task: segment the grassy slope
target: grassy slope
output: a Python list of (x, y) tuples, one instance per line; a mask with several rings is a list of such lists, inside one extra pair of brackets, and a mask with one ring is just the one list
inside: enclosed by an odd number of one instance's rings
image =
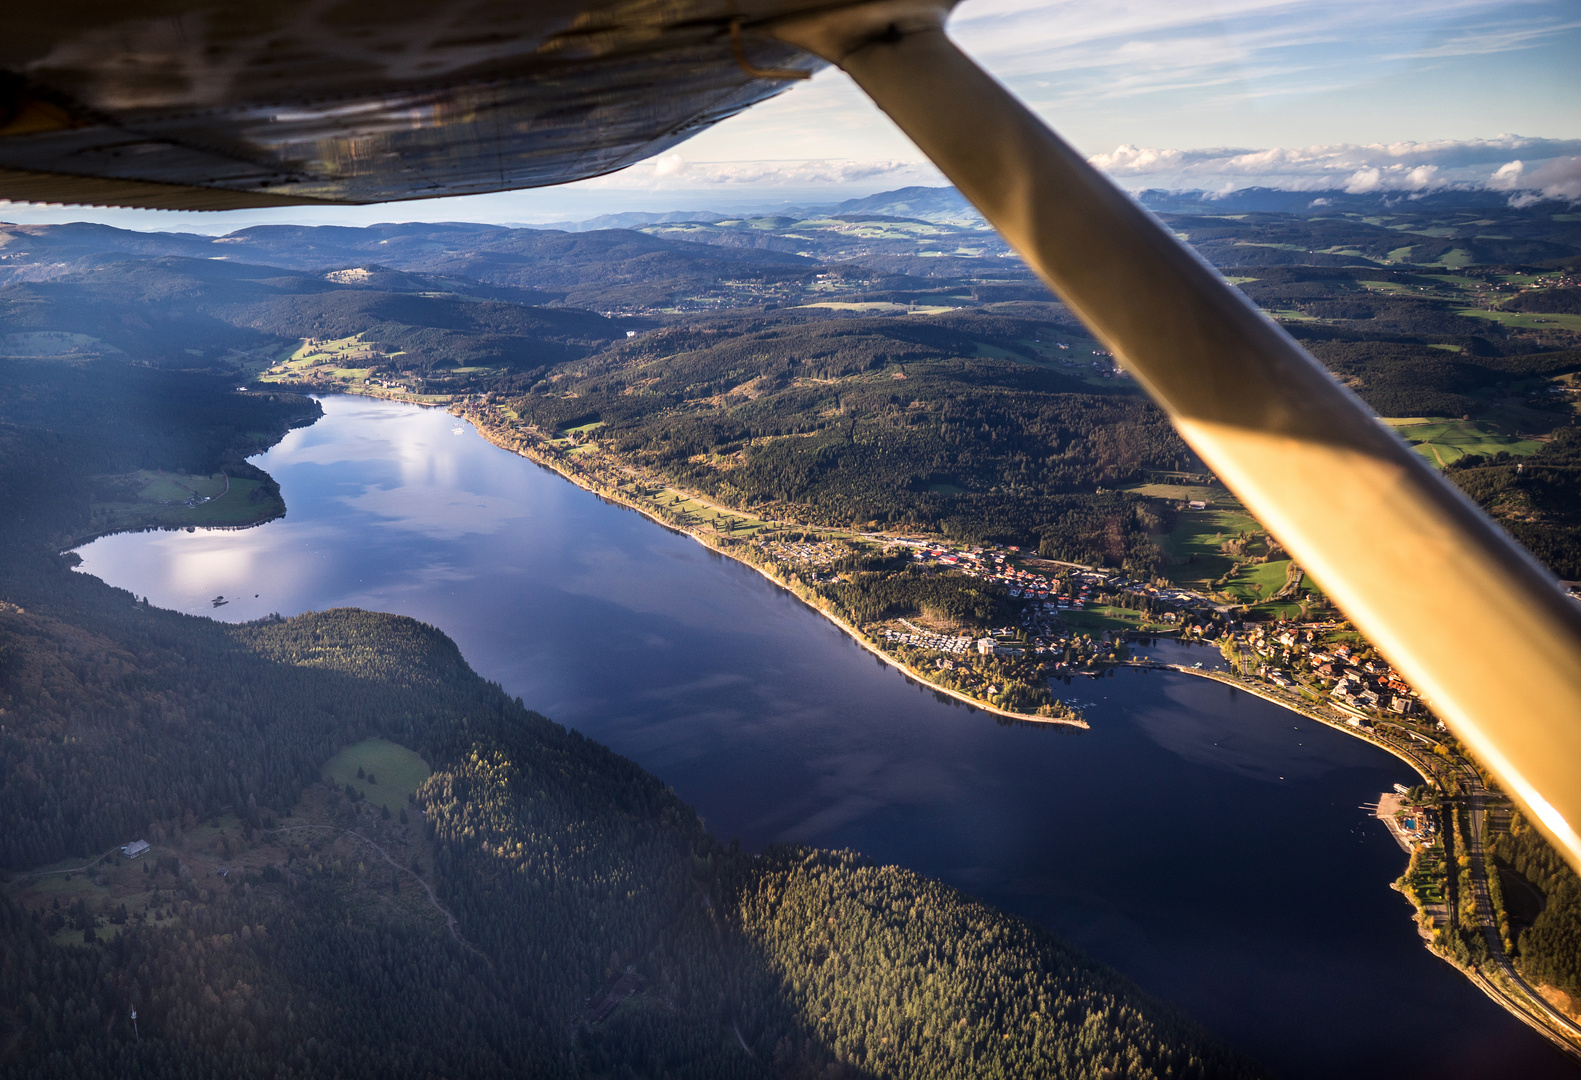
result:
[(325, 777), (337, 787), (350, 786), (371, 803), (395, 812), (405, 805), (408, 796), (414, 794), (431, 773), (430, 766), (416, 752), (382, 738), (371, 738), (345, 748), (326, 763), (323, 770)]

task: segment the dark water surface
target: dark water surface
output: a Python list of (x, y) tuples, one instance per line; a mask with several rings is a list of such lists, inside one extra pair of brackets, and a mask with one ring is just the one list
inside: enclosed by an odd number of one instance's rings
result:
[[(1286, 1077), (1541, 1077), (1578, 1075), (1547, 1044), (1421, 947), (1405, 900), (1389, 888), (1406, 858), (1361, 805), (1414, 773), (1381, 751), (1229, 687), (1175, 673), (1131, 671), (1074, 683), (1060, 695), (1089, 703), (1090, 732), (1004, 723), (915, 686), (760, 575), (495, 447), (442, 412), (339, 396), (325, 399), (326, 417), (255, 460), (282, 483), (288, 517), (252, 530), (122, 534), (86, 546), (83, 569), (165, 607), (234, 621), (345, 605), (403, 613), (437, 625), (456, 640), (474, 667), (538, 710), (634, 758), (698, 808), (715, 834), (753, 847), (784, 839), (852, 849), (944, 879), (1071, 939)], [(1186, 652), (1212, 667), (1216, 652)]]

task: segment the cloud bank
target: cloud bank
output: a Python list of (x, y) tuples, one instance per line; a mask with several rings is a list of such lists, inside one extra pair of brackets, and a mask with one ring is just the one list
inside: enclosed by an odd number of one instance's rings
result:
[[(1228, 191), (1252, 186), (1294, 191), (1343, 191), (1353, 194), (1384, 192), (1422, 193), (1449, 188), (1480, 188), (1509, 192), (1517, 206), (1542, 198), (1581, 201), (1581, 140), (1502, 135), (1485, 139), (1315, 145), (1302, 147), (1173, 149), (1125, 145), (1087, 159), (1124, 187)], [(823, 190), (841, 197), (915, 185), (936, 186), (947, 182), (930, 164), (901, 160), (824, 159), (771, 161), (695, 161), (676, 151), (583, 186), (635, 192), (727, 192), (733, 194)]]
[(1513, 192), (1516, 198), (1581, 200), (1581, 139), (1549, 139), (1504, 135), (1489, 139), (1330, 145), (1269, 149), (1215, 148), (1190, 150), (1146, 148), (1123, 144), (1112, 152), (1094, 155), (1088, 160), (1127, 188), (1156, 187), (1225, 190), (1253, 186), (1295, 190), (1342, 190), (1355, 194), (1385, 191), (1424, 192), (1449, 187), (1482, 187)]

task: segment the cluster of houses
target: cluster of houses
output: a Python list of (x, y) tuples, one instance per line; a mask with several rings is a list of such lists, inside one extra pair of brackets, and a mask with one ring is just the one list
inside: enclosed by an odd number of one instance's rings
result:
[[(1235, 626), (1221, 618), (1226, 609), (1208, 598), (1184, 589), (1143, 581), (1133, 581), (1116, 572), (1074, 567), (1064, 579), (1018, 567), (1013, 557), (1019, 548), (953, 547), (924, 539), (890, 541), (913, 549), (913, 559), (1006, 585), (1012, 597), (1036, 601), (1026, 613), (1027, 641), (1013, 645), (1001, 639), (1013, 632), (1007, 629), (979, 639), (934, 634), (906, 624), (908, 632), (892, 629), (881, 631), (885, 641), (962, 657), (970, 652), (1003, 656), (1061, 652), (1074, 641), (1055, 632), (1057, 623), (1044, 624), (1045, 618), (1060, 610), (1085, 608), (1097, 588), (1112, 593), (1129, 593), (1179, 610), (1159, 613), (1161, 620), (1179, 625), (1182, 635), (1210, 641)], [(1285, 622), (1247, 627), (1244, 641), (1263, 661), (1262, 676), (1281, 688), (1294, 689), (1297, 685), (1288, 668), (1304, 662), (1333, 704), (1358, 726), (1371, 726), (1366, 713), (1417, 714), (1421, 709), (1418, 695), (1384, 660), (1370, 657), (1363, 659), (1354, 645), (1324, 641), (1330, 622), (1300, 626)], [(780, 545), (802, 559), (811, 559), (812, 545)], [(940, 657), (936, 666), (955, 667), (955, 661)]]
[(1020, 550), (1013, 546), (1003, 549), (968, 547), (956, 549), (923, 541), (902, 540), (902, 544), (916, 548), (912, 557), (919, 562), (935, 562), (943, 568), (959, 570), (971, 576), (1004, 584), (1013, 598), (1047, 600), (1053, 596), (1059, 607), (1084, 607), (1090, 589), (1083, 585), (1075, 596), (1066, 598), (1060, 596), (1061, 582), (1056, 578), (1017, 567), (1009, 558)]
[(1252, 627), (1246, 634), (1247, 644), (1267, 662), (1263, 668), (1263, 676), (1283, 688), (1295, 685), (1288, 674), (1273, 665), (1306, 662), (1314, 678), (1327, 689), (1331, 701), (1354, 710), (1368, 710), (1408, 716), (1417, 713), (1420, 707), (1417, 694), (1403, 678), (1380, 658), (1361, 659), (1356, 648), (1347, 643), (1327, 643), (1321, 640), (1323, 628), (1302, 627), (1285, 624)]
[(827, 542), (794, 542), (770, 539), (754, 541), (755, 545), (773, 558), (783, 561), (795, 562), (814, 567), (826, 567), (848, 553), (843, 547)]
[[(951, 670), (961, 666), (950, 657), (985, 656), (1012, 657), (1034, 656), (1040, 658), (1047, 657), (1053, 664), (1044, 668), (1045, 672), (1057, 676), (1067, 667), (1062, 659), (1056, 660), (1068, 647), (1079, 644), (1075, 636), (1054, 634), (1028, 634), (1008, 626), (990, 630), (982, 637), (953, 636), (934, 633), (918, 627), (904, 619), (899, 619), (902, 629), (887, 627), (878, 632), (878, 637), (885, 643), (935, 651), (945, 654), (935, 660), (934, 667)], [(1107, 631), (1081, 648), (1107, 652), (1117, 639)]]
[[(1082, 610), (1092, 601), (1094, 589), (1128, 593), (1177, 608), (1200, 612), (1223, 609), (1212, 600), (1185, 589), (1130, 579), (1117, 572), (1073, 567), (1066, 578), (1028, 570), (1016, 565), (1014, 559), (1020, 548), (965, 547), (954, 548), (924, 539), (903, 539), (893, 542), (914, 549), (912, 558), (921, 563), (927, 563), (1005, 585), (1012, 598), (1038, 601), (1052, 610)], [(1216, 635), (1215, 622), (1208, 620), (1198, 625), (1196, 632), (1205, 636)], [(1180, 622), (1183, 616), (1164, 613), (1164, 621)]]
[(974, 644), (970, 637), (949, 636), (937, 634), (911, 627), (914, 632), (909, 633), (892, 629), (884, 629), (881, 635), (885, 641), (895, 644), (933, 650), (960, 655), (966, 654)]

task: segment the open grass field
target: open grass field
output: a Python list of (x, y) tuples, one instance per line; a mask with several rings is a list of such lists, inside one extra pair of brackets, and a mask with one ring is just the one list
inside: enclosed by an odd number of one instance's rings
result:
[(122, 476), (102, 478), (93, 506), (95, 527), (109, 531), (140, 528), (230, 527), (252, 524), (269, 519), (283, 512), (285, 506), (277, 496), (257, 497), (262, 482), (254, 479), (227, 478), (222, 474), (199, 476), (146, 470)]
[[(382, 347), (366, 343), (360, 333), (349, 337), (316, 340), (311, 345), (306, 338), (276, 356), (273, 361), (256, 379), (263, 383), (332, 381), (349, 393), (428, 403), (442, 403), (449, 400), (449, 395), (418, 394), (371, 384), (367, 380), (376, 366), (404, 355), (402, 351), (384, 352)], [(387, 379), (405, 386), (412, 382), (410, 378)]]
[(928, 315), (943, 314), (958, 310), (954, 305), (907, 305), (890, 302), (871, 301), (869, 302), (818, 302), (799, 306), (803, 308), (815, 308), (876, 314), (897, 314)]
[(1060, 623), (1076, 631), (1138, 630), (1143, 626), (1138, 612), (1105, 606), (1092, 606), (1080, 611), (1072, 610), (1059, 612)]
[(1233, 568), (1235, 560), (1221, 550), (1221, 544), (1243, 532), (1260, 532), (1260, 526), (1251, 516), (1237, 509), (1211, 507), (1205, 510), (1190, 510), (1177, 513), (1175, 526), (1169, 534), (1153, 537), (1175, 564), (1164, 567), (1163, 574), (1181, 585), (1206, 586)]
[[(323, 774), (339, 788), (349, 784), (373, 805), (387, 807), (393, 814), (405, 806), (408, 796), (416, 790), (431, 772), (427, 763), (415, 752), (383, 739), (373, 738), (346, 748), (324, 765)], [(359, 767), (364, 773), (363, 778), (357, 775)]]
[(1290, 560), (1286, 559), (1259, 564), (1252, 564), (1245, 567), (1225, 584), (1225, 590), (1236, 596), (1241, 602), (1254, 604), (1267, 599), (1282, 589), (1286, 581)]
[(1102, 605), (1092, 605), (1083, 610), (1068, 610), (1059, 612), (1059, 619), (1066, 626), (1079, 631), (1152, 631), (1168, 629), (1165, 624), (1156, 624), (1147, 619), (1143, 613), (1131, 609)]
[(727, 512), (668, 488), (661, 488), (640, 493), (639, 497), (660, 507), (685, 514), (687, 525), (711, 527), (728, 536), (738, 538), (748, 537), (767, 527), (777, 527), (772, 523), (745, 513)]
[(1513, 454), (1533, 454), (1541, 448), (1542, 443), (1506, 435), (1485, 423), (1444, 418), (1418, 417), (1414, 418), (1384, 418), (1384, 422), (1392, 427), (1413, 446), (1416, 451), (1440, 469), (1468, 454), (1481, 454), (1491, 456), (1501, 451)]
[(1472, 307), (1459, 310), (1455, 313), (1459, 315), (1490, 320), (1512, 328), (1531, 329), (1560, 329), (1581, 333), (1581, 315), (1569, 314), (1511, 312)]
[(871, 301), (867, 302), (818, 302), (798, 306), (805, 308), (863, 312), (868, 313), (896, 313), (908, 310), (907, 306), (892, 302)]
[[(348, 831), (345, 802), (335, 788), (310, 784), (292, 813), (268, 831), (256, 831), (231, 813), (185, 822), (171, 832), (142, 836), (153, 845), (145, 855), (130, 861), (113, 848), (96, 858), (75, 858), (0, 878), (0, 890), (17, 909), (36, 918), (57, 945), (98, 948), (135, 926), (180, 927), (194, 910), (182, 886), (212, 889), (241, 880), (256, 881), (294, 856), (310, 865), (346, 869), (347, 899), (372, 921), (393, 918), (443, 933), (443, 924), (421, 888), (392, 888), (390, 870), (363, 838)], [(336, 756), (347, 761), (351, 783), (370, 794), (363, 813), (386, 800), (394, 816), (427, 768), (415, 754), (381, 740), (369, 740)], [(401, 865), (433, 864), (434, 848), (421, 834), (392, 820), (381, 827), (376, 817), (362, 819), (358, 828), (369, 832)], [(357, 783), (355, 768), (373, 766), (379, 784)]]
[[(111, 942), (134, 922), (165, 928), (179, 923), (179, 908), (170, 898), (178, 877), (158, 868), (160, 858), (175, 855), (197, 879), (206, 878), (216, 867), (231, 864), (243, 849), (243, 824), (234, 814), (225, 814), (197, 822), (185, 831), (178, 848), (156, 842), (152, 850), (136, 860), (127, 860), (113, 849), (99, 858), (72, 858), (11, 877), (3, 888), (9, 899), (28, 911), (69, 913), (80, 902), (92, 920), (94, 938), (99, 942)], [(50, 931), (56, 945), (84, 945), (83, 928), (69, 924)], [(118, 922), (117, 910), (124, 908), (129, 919)], [(127, 836), (126, 841), (153, 838)]]
[(136, 482), (142, 482), (143, 486), (137, 493), (137, 501), (146, 503), (183, 502), (195, 496), (213, 498), (224, 493), (228, 487), (223, 474), (202, 476), (141, 470), (129, 476)]
[(1157, 483), (1145, 483), (1127, 487), (1122, 490), (1146, 497), (1165, 499), (1176, 502), (1204, 501), (1210, 510), (1226, 510), (1237, 511), (1241, 509), (1239, 502), (1223, 486), (1216, 483), (1210, 485)]

